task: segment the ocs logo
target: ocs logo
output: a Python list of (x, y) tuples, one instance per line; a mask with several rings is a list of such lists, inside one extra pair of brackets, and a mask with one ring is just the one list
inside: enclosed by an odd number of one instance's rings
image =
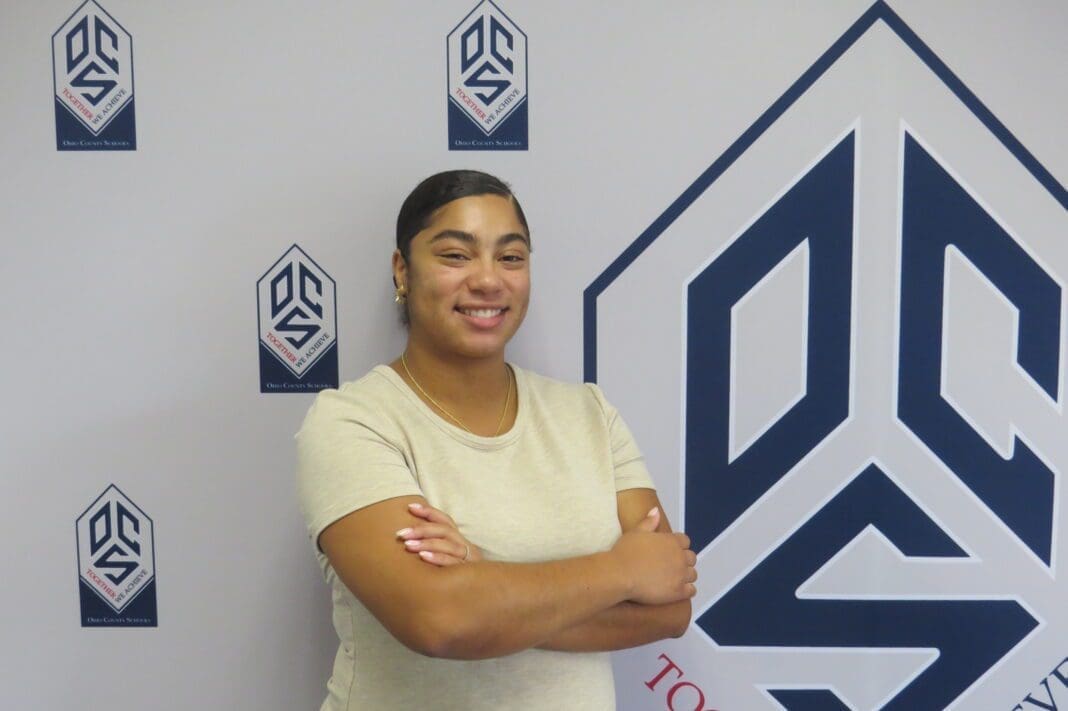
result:
[[(76, 526), (79, 573), (82, 591), (83, 626), (150, 626), (155, 624), (155, 593), (153, 583), (155, 579), (153, 521), (117, 487), (111, 484), (78, 519)], [(126, 614), (137, 600), (137, 615)]]
[[(1057, 565), (1066, 525), (1055, 495), (1068, 468), (1064, 414), (1068, 194), (888, 6), (879, 1), (586, 290), (586, 371), (610, 392), (640, 438), (652, 471), (677, 473), (675, 480), (658, 481), (663, 502), (678, 501), (678, 515), (698, 551), (701, 582), (690, 633), (663, 649), (717, 708), (823, 710), (1010, 709), (1022, 698), (1054, 703), (1049, 683), (1068, 654), (1068, 585)], [(894, 89), (872, 76), (873, 66), (896, 77)]]
[[(265, 352), (286, 371), (279, 378), (266, 373), (261, 356), (261, 376), (264, 392), (283, 391), (308, 391), (337, 386), (335, 283), (299, 246), (294, 245), (258, 280), (259, 330), (261, 355)], [(320, 373), (326, 380), (325, 384), (317, 378), (307, 379), (319, 365), (324, 365), (333, 373)]]
[[(447, 41), (448, 83), (450, 108), (450, 149), (526, 149), (527, 37), (492, 0), (484, 0), (450, 32)], [(465, 126), (477, 128), (474, 133), (462, 131)], [(454, 119), (463, 122), (454, 125)]]
[(99, 136), (134, 98), (131, 36), (95, 0), (87, 0), (52, 37), (55, 100), (94, 136)]

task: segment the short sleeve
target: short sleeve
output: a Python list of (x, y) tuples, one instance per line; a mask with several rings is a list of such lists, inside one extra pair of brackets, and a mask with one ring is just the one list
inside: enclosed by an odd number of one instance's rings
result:
[(332, 523), (352, 512), (378, 502), (399, 496), (418, 495), (422, 493), (401, 452), (380, 434), (380, 427), (358, 407), (337, 391), (323, 391), (317, 398), (297, 435), (297, 475), (299, 500), (309, 536), (318, 548), (318, 536)]
[(644, 459), (628, 427), (619, 413), (605, 398), (600, 388), (596, 384), (586, 383), (587, 387), (592, 391), (604, 414), (609, 435), (615, 479), (615, 488), (617, 492), (635, 488), (643, 488), (656, 489), (645, 464)]

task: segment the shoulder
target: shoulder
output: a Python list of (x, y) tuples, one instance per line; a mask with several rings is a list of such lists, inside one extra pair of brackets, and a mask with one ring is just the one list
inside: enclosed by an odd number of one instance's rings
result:
[(526, 382), (528, 395), (536, 406), (558, 411), (565, 411), (578, 415), (591, 416), (607, 419), (611, 409), (601, 389), (595, 383), (574, 383), (556, 379), (523, 369), (522, 374)]
[(388, 366), (377, 366), (361, 378), (341, 384), (339, 388), (320, 391), (306, 414), (297, 437), (340, 422), (361, 424), (376, 429), (386, 426), (393, 418), (399, 406), (399, 401), (403, 396), (387, 372)]

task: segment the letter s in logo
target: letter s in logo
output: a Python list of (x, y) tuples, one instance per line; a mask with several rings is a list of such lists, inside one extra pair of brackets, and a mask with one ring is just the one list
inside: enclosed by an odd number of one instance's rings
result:
[[(80, 95), (95, 107), (119, 84), (114, 79), (106, 78), (108, 72), (95, 61), (89, 61), (70, 81), (71, 86), (78, 89), (97, 89), (96, 94), (85, 90)], [(66, 34), (66, 63), (68, 73), (72, 73), (89, 55), (90, 34), (89, 29), (90, 16), (86, 15)], [(117, 51), (119, 46), (118, 35), (98, 17), (93, 17), (94, 30), (92, 34), (95, 55), (114, 73), (118, 73), (120, 66), (114, 55), (107, 52), (105, 46), (105, 36), (109, 41), (111, 49)]]

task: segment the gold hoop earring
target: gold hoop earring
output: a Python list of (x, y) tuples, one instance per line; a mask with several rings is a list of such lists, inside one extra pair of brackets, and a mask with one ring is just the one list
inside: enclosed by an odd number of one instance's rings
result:
[(402, 285), (396, 288), (395, 293), (395, 297), (394, 299), (395, 303), (402, 304), (406, 303), (407, 295), (405, 287)]

